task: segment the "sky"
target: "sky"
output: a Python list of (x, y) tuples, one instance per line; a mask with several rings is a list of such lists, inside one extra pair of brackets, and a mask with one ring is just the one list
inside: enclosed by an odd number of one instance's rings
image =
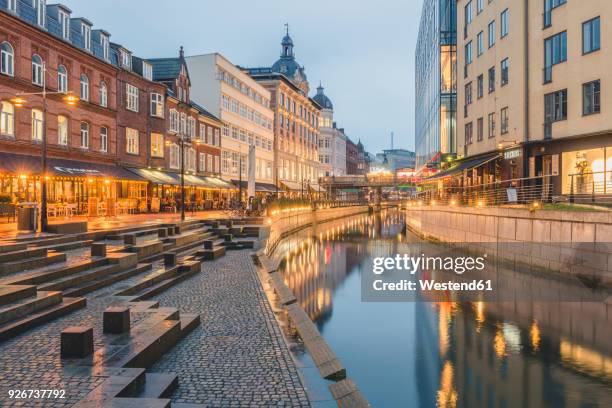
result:
[(59, 0), (73, 10), (73, 17), (85, 17), (94, 23), (94, 28), (103, 28), (111, 33), (111, 41), (121, 44), (143, 58), (176, 56), (182, 44), (187, 56), (219, 51), (234, 64), (244, 66), (271, 66), (280, 56), (280, 42), (284, 34), (284, 24), (288, 22), (297, 61), (305, 67), (313, 97), (320, 80), (333, 104), (335, 120), (355, 142), (360, 139), (370, 153), (375, 153), (391, 145), (390, 133), (394, 131), (394, 147), (414, 150), (414, 57), (422, 0), (310, 0), (305, 2), (270, 0), (265, 1), (225, 0), (128, 0)]

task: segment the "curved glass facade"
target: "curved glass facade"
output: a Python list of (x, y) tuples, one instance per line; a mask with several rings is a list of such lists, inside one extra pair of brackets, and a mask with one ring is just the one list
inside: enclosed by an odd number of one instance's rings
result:
[(416, 167), (419, 172), (426, 166), (435, 168), (439, 167), (440, 160), (442, 155), (455, 153), (456, 145), (456, 35), (456, 0), (425, 0), (423, 5), (416, 51), (415, 83), (416, 94), (415, 131)]

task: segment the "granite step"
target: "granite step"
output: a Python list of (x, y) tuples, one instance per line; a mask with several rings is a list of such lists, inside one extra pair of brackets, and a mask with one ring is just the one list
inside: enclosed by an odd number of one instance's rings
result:
[(153, 286), (169, 278), (176, 276), (178, 272), (178, 265), (173, 267), (165, 267), (159, 268), (137, 280), (134, 284), (127, 288), (123, 289), (115, 294), (115, 296), (129, 296), (134, 295), (149, 287)]
[(38, 286), (38, 290), (57, 290), (62, 291), (76, 286), (85, 283), (93, 281), (102, 276), (113, 274), (120, 271), (121, 267), (115, 264), (106, 264), (91, 269), (87, 269), (80, 272), (69, 275)]
[(111, 274), (99, 276), (95, 279), (91, 281), (85, 282), (73, 287), (71, 287), (62, 293), (66, 296), (81, 296), (112, 284), (142, 273), (151, 269), (151, 264), (143, 263), (144, 264), (139, 264), (134, 268), (124, 270)]
[(0, 253), (0, 264), (10, 262), (33, 258), (39, 258), (47, 255), (47, 249), (43, 248), (28, 248), (6, 252)]
[(86, 298), (78, 297), (80, 298), (63, 298), (61, 303), (26, 316), (20, 319), (14, 320), (4, 325), (0, 325), (0, 341), (6, 340), (39, 325), (46, 323), (56, 318), (86, 306)]
[(156, 235), (158, 231), (161, 227), (156, 227), (152, 228), (148, 226), (146, 229), (136, 230), (121, 233), (117, 233), (109, 235), (105, 238), (108, 240), (123, 240), (125, 236), (129, 235), (133, 235), (136, 237), (140, 237), (148, 235)]
[(35, 285), (45, 283), (90, 269), (96, 268), (108, 264), (108, 260), (105, 258), (96, 258), (75, 262), (69, 265), (63, 265), (60, 267), (44, 271), (35, 271), (13, 277), (6, 278), (0, 281), (2, 284), (13, 285)]
[(36, 295), (36, 287), (31, 285), (0, 285), (0, 306), (8, 305), (9, 304), (26, 298), (31, 297)]
[(125, 398), (114, 398), (111, 400), (99, 405), (78, 405), (75, 407), (90, 408), (96, 407), (105, 408), (171, 408), (171, 399), (139, 398)]
[(38, 291), (35, 295), (24, 299), (22, 299), (0, 308), (0, 325), (8, 323), (10, 321), (21, 318), (27, 315), (60, 303), (62, 302), (62, 296), (60, 292), (54, 291)]
[(49, 250), (62, 251), (66, 251), (86, 247), (90, 245), (94, 241), (90, 240), (86, 240), (82, 241), (72, 239), (74, 240), (67, 242), (41, 246), (37, 246), (37, 248), (44, 248)]
[(161, 280), (134, 293), (135, 297), (134, 300), (146, 300), (158, 294), (196, 274), (200, 272), (200, 262), (196, 261), (188, 261), (198, 265), (196, 266), (198, 267), (188, 268), (184, 265), (179, 265), (175, 273)]
[(136, 398), (140, 399), (145, 398), (170, 398), (173, 392), (178, 388), (179, 382), (178, 375), (171, 373), (147, 373), (143, 388)]
[[(14, 273), (42, 267), (57, 263), (64, 262), (67, 258), (65, 253), (58, 253), (53, 251), (49, 251), (43, 256), (23, 259), (16, 261), (0, 263), (0, 276), (7, 275)], [(44, 251), (48, 251), (45, 248)]]

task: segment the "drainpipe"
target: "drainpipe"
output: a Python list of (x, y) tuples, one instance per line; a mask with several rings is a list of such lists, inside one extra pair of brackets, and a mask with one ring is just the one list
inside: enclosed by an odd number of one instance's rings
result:
[(529, 37), (530, 33), (529, 26), (529, 0), (523, 0), (524, 6), (524, 71), (524, 136), (523, 163), (523, 177), (529, 177), (529, 164), (528, 149), (527, 144), (530, 139), (530, 100), (529, 96), (530, 92), (529, 61), (529, 43), (530, 45)]

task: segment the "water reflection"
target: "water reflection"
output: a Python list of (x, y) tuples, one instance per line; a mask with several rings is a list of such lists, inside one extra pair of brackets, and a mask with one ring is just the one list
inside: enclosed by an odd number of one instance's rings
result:
[(281, 258), (282, 276), (347, 368), (348, 375), (355, 380), (373, 405), (379, 407), (612, 407), (612, 331), (609, 306), (604, 303), (515, 301), (499, 302), (361, 303), (360, 273), (371, 265), (371, 258), (401, 253), (414, 237), (403, 235), (401, 214), (390, 211), (378, 216), (361, 216), (313, 227), (281, 242), (274, 255)]

